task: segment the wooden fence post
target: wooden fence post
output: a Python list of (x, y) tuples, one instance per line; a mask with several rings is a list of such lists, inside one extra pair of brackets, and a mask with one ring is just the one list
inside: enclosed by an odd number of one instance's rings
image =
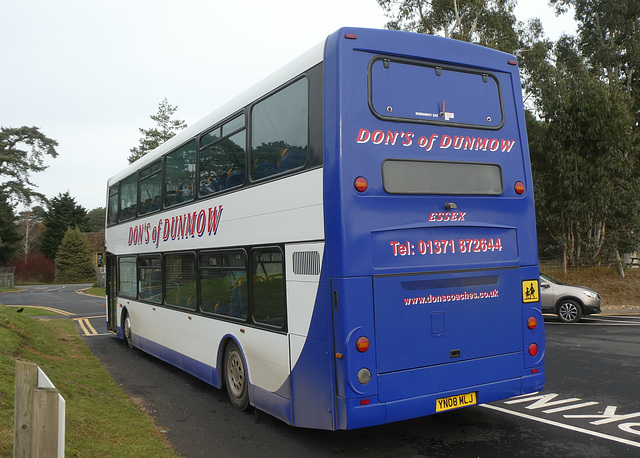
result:
[(32, 430), (31, 415), (31, 406), (33, 402), (33, 391), (37, 384), (37, 364), (20, 360), (16, 360), (15, 395), (14, 424), (14, 443), (13, 458), (29, 458), (36, 455), (32, 454), (31, 445), (31, 434)]
[(13, 458), (33, 458), (64, 457), (65, 419), (65, 402), (44, 372), (39, 369), (37, 364), (21, 360), (16, 360), (15, 393), (14, 424), (14, 439)]

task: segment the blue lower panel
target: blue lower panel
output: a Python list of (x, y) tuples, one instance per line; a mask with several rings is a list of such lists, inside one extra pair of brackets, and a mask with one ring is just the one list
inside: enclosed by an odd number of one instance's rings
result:
[[(338, 416), (339, 420), (338, 429), (353, 429), (406, 420), (436, 414), (436, 404), (438, 399), (476, 391), (478, 404), (488, 403), (527, 393), (537, 391), (544, 386), (544, 374), (542, 370), (538, 373), (513, 379), (500, 381), (481, 385), (467, 386), (463, 389), (454, 390), (413, 397), (379, 404), (376, 399), (369, 398), (346, 400), (340, 396), (337, 400)], [(366, 405), (360, 405), (364, 401)]]
[[(438, 393), (461, 389), (467, 387), (488, 384), (496, 381), (520, 378), (523, 374), (523, 356), (521, 352), (462, 361), (383, 374), (378, 375), (379, 399), (383, 402), (388, 402), (421, 396), (427, 391), (431, 393)], [(514, 395), (509, 393), (506, 397)]]
[(150, 340), (133, 334), (134, 345), (141, 350), (146, 352), (162, 360), (175, 366), (215, 387), (219, 388), (217, 381), (217, 372), (215, 368)]
[(263, 389), (254, 385), (250, 385), (250, 390), (249, 397), (253, 406), (258, 409), (264, 411), (290, 425), (292, 424), (291, 411), (291, 401), (275, 393)]
[(464, 393), (478, 392), (478, 404), (491, 402), (522, 394), (522, 378), (517, 378), (483, 385), (469, 386), (465, 387), (464, 390), (455, 390), (401, 400), (387, 403), (386, 414), (386, 422), (393, 422), (434, 414), (436, 413), (436, 403), (437, 399), (453, 396)]

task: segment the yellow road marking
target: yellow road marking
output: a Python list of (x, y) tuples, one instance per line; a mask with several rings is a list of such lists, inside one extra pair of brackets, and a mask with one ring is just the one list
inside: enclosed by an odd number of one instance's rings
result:
[(94, 327), (91, 324), (88, 318), (74, 318), (74, 321), (78, 322), (83, 331), (85, 336), (96, 335), (98, 334)]
[(66, 316), (71, 316), (75, 315), (74, 313), (50, 307), (42, 306), (17, 305), (5, 305), (9, 307), (20, 308), (22, 307), (27, 308), (34, 308), (46, 310), (55, 313)]

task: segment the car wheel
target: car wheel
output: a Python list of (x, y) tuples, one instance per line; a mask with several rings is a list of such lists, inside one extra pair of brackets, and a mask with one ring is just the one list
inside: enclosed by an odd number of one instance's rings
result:
[(575, 301), (566, 299), (561, 302), (557, 308), (557, 314), (561, 321), (568, 323), (574, 323), (579, 321), (582, 315), (582, 310), (579, 304)]
[(127, 345), (133, 350), (134, 346), (132, 336), (131, 322), (130, 318), (128, 314), (126, 314), (124, 321), (123, 328), (124, 326), (124, 334)]
[(246, 367), (243, 356), (238, 346), (235, 342), (230, 342), (227, 346), (225, 354), (224, 372), (225, 376), (225, 383), (228, 395), (232, 405), (237, 409), (241, 411), (246, 410), (249, 405), (248, 383)]

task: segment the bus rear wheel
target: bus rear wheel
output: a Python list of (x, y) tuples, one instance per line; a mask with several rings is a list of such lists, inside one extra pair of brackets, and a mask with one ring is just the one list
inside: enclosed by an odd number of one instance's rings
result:
[(243, 411), (247, 409), (249, 405), (249, 399), (246, 367), (243, 356), (238, 346), (235, 342), (230, 342), (226, 347), (224, 363), (224, 373), (226, 389), (231, 403), (238, 410)]

